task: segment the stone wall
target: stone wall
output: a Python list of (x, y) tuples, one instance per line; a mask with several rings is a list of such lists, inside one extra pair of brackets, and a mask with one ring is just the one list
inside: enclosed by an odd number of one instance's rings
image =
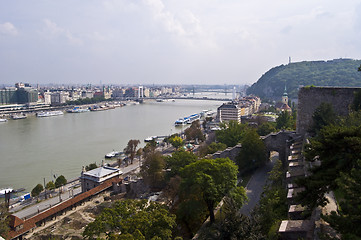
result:
[(351, 105), (353, 101), (355, 92), (361, 89), (361, 88), (332, 87), (304, 87), (300, 89), (298, 95), (298, 101), (297, 124), (297, 134), (305, 135), (312, 123), (312, 116), (316, 108), (320, 106), (323, 102), (331, 104), (336, 114), (344, 116), (348, 114)]

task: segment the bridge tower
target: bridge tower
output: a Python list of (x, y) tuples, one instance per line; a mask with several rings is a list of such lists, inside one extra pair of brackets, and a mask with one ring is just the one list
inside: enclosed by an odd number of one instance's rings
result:
[(143, 86), (139, 86), (138, 89), (138, 99), (145, 97), (144, 96), (144, 90)]

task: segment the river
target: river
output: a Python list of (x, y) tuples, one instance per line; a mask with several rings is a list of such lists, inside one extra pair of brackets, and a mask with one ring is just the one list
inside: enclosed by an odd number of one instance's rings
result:
[(96, 162), (98, 165), (103, 160), (105, 154), (114, 150), (123, 151), (129, 139), (139, 139), (142, 143), (145, 138), (156, 135), (169, 135), (182, 130), (174, 127), (174, 120), (188, 115), (210, 109), (214, 111), (223, 103), (218, 101), (188, 100), (177, 100), (174, 102), (170, 101), (164, 102), (147, 101), (138, 105), (131, 105), (106, 111), (65, 114), (61, 116), (38, 118), (33, 116), (20, 120), (10, 120), (5, 123), (0, 123), (0, 187), (25, 188), (28, 192), (38, 183), (43, 183), (43, 177), (48, 181), (53, 180), (54, 175), (63, 175), (68, 179), (79, 177), (83, 166)]

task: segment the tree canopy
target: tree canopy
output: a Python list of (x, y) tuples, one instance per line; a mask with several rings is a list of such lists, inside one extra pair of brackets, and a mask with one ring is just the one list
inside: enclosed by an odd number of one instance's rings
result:
[(133, 161), (136, 155), (137, 149), (137, 147), (140, 142), (141, 141), (137, 140), (133, 139), (134, 140), (129, 140), (127, 145), (124, 149), (125, 155), (126, 153), (131, 161), (131, 164), (133, 164)]
[(314, 135), (316, 135), (324, 126), (329, 125), (336, 122), (337, 116), (333, 109), (332, 105), (328, 103), (321, 103), (319, 107), (316, 108), (312, 116), (313, 122), (312, 126), (310, 128), (309, 132)]
[(315, 164), (311, 170), (311, 175), (298, 180), (296, 183), (306, 189), (298, 195), (299, 200), (311, 210), (317, 206), (325, 206), (327, 202), (325, 194), (331, 191), (338, 192), (338, 202), (340, 207), (337, 214), (333, 212), (332, 214), (324, 217), (329, 223), (343, 235), (343, 239), (357, 239), (361, 238), (361, 232), (359, 228), (353, 226), (361, 225), (361, 196), (360, 192), (361, 172), (361, 111), (353, 112), (346, 118), (341, 120), (334, 124), (328, 125), (324, 127), (320, 130), (318, 135), (310, 140), (310, 144), (305, 147), (305, 156), (307, 160), (311, 162), (320, 161), (320, 164)]
[(140, 171), (142, 176), (145, 181), (151, 188), (155, 188), (157, 189), (161, 188), (164, 184), (164, 172), (165, 162), (164, 158), (160, 152), (156, 151), (153, 151), (146, 154)]
[(299, 85), (308, 86), (306, 85), (327, 86), (337, 86), (360, 87), (361, 77), (357, 70), (361, 63), (361, 60), (343, 59), (334, 59), (336, 60), (322, 61), (307, 61), (278, 66), (271, 69), (261, 76), (261, 78), (249, 88), (247, 90), (247, 94), (254, 94), (262, 98), (275, 99), (280, 99), (284, 91), (285, 84), (287, 86), (288, 96), (291, 98), (297, 98)]
[(169, 212), (165, 206), (158, 203), (145, 200), (124, 200), (120, 201), (115, 201), (110, 208), (105, 208), (100, 215), (96, 217), (96, 219), (85, 228), (83, 235), (87, 240), (106, 235), (106, 239), (171, 239), (172, 235), (172, 229), (176, 224), (175, 219), (175, 215), (169, 213)]
[(205, 138), (201, 130), (200, 125), (200, 121), (198, 120), (193, 122), (192, 122), (191, 126), (184, 131), (187, 140), (195, 140), (204, 141)]
[[(189, 208), (187, 214), (194, 214), (194, 211), (200, 211), (200, 209), (208, 209), (208, 213), (210, 217), (210, 221), (214, 223), (214, 215), (213, 211), (217, 203), (226, 195), (233, 196), (235, 200), (239, 199), (238, 204), (241, 205), (246, 198), (244, 188), (239, 189), (237, 186), (237, 174), (238, 172), (237, 167), (229, 158), (218, 158), (216, 159), (202, 159), (185, 166), (181, 171), (181, 175), (182, 179), (180, 188), (182, 200), (180, 209), (184, 209)], [(193, 207), (198, 206), (198, 209)]]
[(244, 137), (242, 141), (242, 147), (239, 154), (236, 159), (238, 164), (240, 172), (246, 172), (257, 168), (263, 165), (267, 162), (266, 148), (263, 142), (260, 138), (255, 129), (249, 128), (245, 130)]
[(221, 130), (216, 131), (216, 139), (220, 142), (226, 144), (228, 147), (232, 147), (238, 144), (241, 140), (243, 136), (243, 132), (246, 127), (246, 126), (241, 124), (236, 121), (232, 120), (233, 121), (226, 122), (222, 122), (220, 125)]
[(9, 219), (7, 218), (9, 214), (8, 210), (5, 204), (6, 203), (0, 203), (0, 236), (6, 238), (9, 230), (10, 230), (9, 227), (8, 223)]
[(182, 150), (174, 152), (171, 156), (169, 156), (165, 157), (166, 163), (166, 168), (170, 170), (168, 174), (168, 178), (173, 177), (180, 174), (181, 169), (185, 167), (187, 165), (194, 162), (198, 159), (196, 155), (191, 152), (190, 152)]
[(182, 138), (176, 135), (173, 136), (168, 139), (169, 143), (171, 143), (173, 147), (177, 149), (184, 145), (184, 142)]
[(55, 183), (55, 187), (58, 188), (66, 184), (67, 182), (66, 178), (62, 175), (60, 175), (57, 179), (56, 177)]
[(312, 174), (306, 178), (298, 180), (300, 185), (305, 186), (306, 190), (299, 195), (304, 199), (304, 203), (311, 207), (319, 205), (323, 206), (327, 203), (324, 194), (332, 190), (337, 189), (337, 179), (339, 179), (342, 173), (348, 173), (354, 168), (358, 167), (357, 162), (361, 157), (361, 125), (358, 124), (361, 122), (361, 112), (353, 113), (346, 119), (337, 124), (325, 126), (325, 127), (321, 129), (318, 136), (310, 140), (310, 144), (306, 146), (305, 151), (306, 160), (313, 162), (317, 160), (321, 160), (321, 166), (316, 165), (311, 170)]
[(31, 194), (31, 196), (35, 197), (38, 196), (39, 196), (39, 195), (44, 189), (44, 188), (42, 184), (38, 184), (32, 189)]

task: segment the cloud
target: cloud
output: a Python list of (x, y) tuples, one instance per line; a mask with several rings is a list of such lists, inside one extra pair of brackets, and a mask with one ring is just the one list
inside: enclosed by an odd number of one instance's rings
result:
[(70, 31), (60, 27), (54, 22), (48, 19), (44, 19), (43, 21), (45, 25), (45, 26), (41, 32), (41, 33), (45, 38), (50, 39), (55, 39), (65, 37), (66, 40), (72, 45), (82, 45), (83, 43), (83, 41), (79, 38), (75, 37)]
[(14, 36), (18, 35), (18, 31), (13, 24), (9, 22), (4, 22), (6, 23), (0, 24), (0, 35), (9, 35)]

